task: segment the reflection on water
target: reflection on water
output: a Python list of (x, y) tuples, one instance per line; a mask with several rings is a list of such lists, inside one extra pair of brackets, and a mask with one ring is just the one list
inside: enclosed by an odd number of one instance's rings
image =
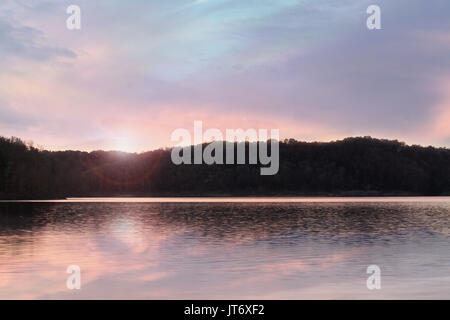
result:
[[(50, 203), (0, 203), (0, 299), (20, 298), (64, 299), (93, 298), (173, 299), (184, 298), (252, 298), (257, 299), (346, 298), (450, 298), (450, 201), (442, 197), (434, 201), (387, 202), (374, 200), (370, 202), (276, 202), (220, 203), (216, 202), (178, 203), (61, 201)], [(371, 291), (366, 288), (366, 267), (372, 264), (380, 265), (382, 274), (380, 291)], [(70, 265), (80, 265), (82, 273), (82, 290), (67, 290), (66, 285), (66, 268)]]

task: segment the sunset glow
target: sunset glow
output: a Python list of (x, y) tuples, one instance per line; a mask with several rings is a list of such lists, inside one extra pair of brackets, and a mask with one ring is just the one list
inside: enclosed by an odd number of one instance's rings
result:
[(68, 30), (65, 26), (67, 0), (29, 1), (28, 7), (11, 0), (0, 3), (0, 135), (17, 136), (51, 150), (77, 149), (81, 150), (112, 149), (137, 152), (175, 145), (169, 135), (177, 128), (190, 128), (194, 120), (202, 120), (208, 128), (279, 128), (281, 137), (309, 141), (328, 141), (351, 136), (367, 136), (400, 139), (408, 143), (450, 147), (449, 118), (450, 38), (447, 0), (431, 7), (422, 1), (377, 1), (383, 8), (384, 29), (371, 33), (365, 26), (365, 9), (370, 1), (351, 0), (346, 2), (301, 0), (265, 1), (250, 4), (240, 1), (135, 1), (133, 6), (117, 0), (107, 2), (80, 0), (84, 18), (81, 30)]

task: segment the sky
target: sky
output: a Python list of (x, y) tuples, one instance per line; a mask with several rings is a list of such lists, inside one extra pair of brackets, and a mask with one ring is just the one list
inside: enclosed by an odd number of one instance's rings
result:
[[(280, 138), (293, 138), (304, 141), (329, 141), (352, 136), (370, 136), (404, 141), (408, 143), (450, 147), (450, 0), (440, 0), (257, 0), (1, 0), (0, 5), (0, 136), (16, 136), (48, 150), (119, 150), (137, 152), (176, 145), (170, 134), (179, 127), (193, 131), (194, 120), (202, 120), (204, 129), (280, 129)], [(366, 28), (367, 6), (375, 4), (381, 8), (381, 31)], [(68, 30), (66, 8), (73, 4), (81, 7), (81, 30)]]

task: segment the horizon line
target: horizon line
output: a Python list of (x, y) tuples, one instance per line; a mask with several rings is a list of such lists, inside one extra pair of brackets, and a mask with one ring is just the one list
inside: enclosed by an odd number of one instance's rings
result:
[[(27, 141), (15, 136), (8, 137), (0, 136), (0, 139), (9, 140), (17, 139), (25, 145), (25, 146), (39, 150), (41, 152), (45, 151), (48, 152), (84, 152), (88, 153), (101, 152), (113, 152), (127, 154), (138, 154), (136, 155), (144, 154), (149, 152), (164, 151), (170, 150), (176, 147), (194, 147), (200, 144), (194, 144), (183, 146), (165, 146), (153, 149), (132, 152), (115, 149), (93, 149), (89, 150), (71, 149), (58, 149), (54, 150), (37, 145), (35, 145), (34, 141)], [(295, 138), (289, 138), (279, 139), (278, 138), (279, 143), (288, 143), (291, 139), (298, 143), (316, 144), (325, 144), (342, 142), (351, 139), (362, 139), (395, 142), (402, 144), (406, 147), (412, 147), (429, 148), (450, 150), (450, 147), (445, 146), (425, 145), (410, 143), (393, 138), (379, 138), (368, 135), (362, 136), (349, 136), (344, 138), (326, 141), (313, 140), (315, 141), (298, 140)], [(212, 141), (200, 143), (203, 144), (209, 144), (213, 142), (232, 143), (257, 143), (264, 142), (263, 140), (249, 141), (248, 140), (242, 141), (212, 140)], [(265, 141), (278, 140), (276, 139), (269, 139)]]

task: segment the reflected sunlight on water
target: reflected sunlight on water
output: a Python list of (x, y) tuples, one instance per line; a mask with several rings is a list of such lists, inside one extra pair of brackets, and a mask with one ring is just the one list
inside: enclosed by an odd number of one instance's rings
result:
[[(370, 198), (370, 202), (345, 198), (322, 198), (318, 201), (291, 198), (282, 202), (254, 199), (215, 202), (219, 198), (208, 198), (186, 203), (162, 202), (146, 199), (79, 199), (55, 202), (30, 202), (0, 203), (0, 298), (48, 299), (111, 298), (155, 299), (186, 298), (260, 299), (269, 298), (301, 299), (306, 298), (450, 298), (450, 201), (444, 197), (430, 198), (408, 198), (407, 202), (382, 198)], [(382, 272), (382, 290), (370, 292), (366, 287), (366, 267), (371, 264), (380, 265)], [(82, 289), (73, 291), (66, 289), (66, 267), (73, 264), (81, 266)]]

